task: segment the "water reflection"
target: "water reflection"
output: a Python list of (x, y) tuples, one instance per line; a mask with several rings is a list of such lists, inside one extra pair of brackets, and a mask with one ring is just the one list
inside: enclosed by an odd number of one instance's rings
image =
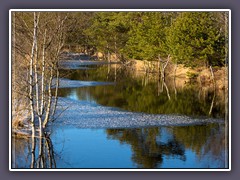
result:
[[(112, 129), (106, 130), (109, 139), (117, 139), (122, 143), (126, 143), (131, 145), (132, 153), (133, 151), (132, 160), (136, 164), (138, 168), (183, 168), (189, 164), (189, 162), (193, 166), (187, 168), (227, 168), (227, 166), (225, 167), (227, 153), (225, 150), (225, 146), (226, 140), (224, 134), (224, 126), (216, 124), (211, 124), (209, 125), (181, 127), (161, 127), (138, 129)], [(171, 162), (166, 162), (170, 159), (174, 160)]]
[(55, 155), (53, 145), (51, 140), (49, 136), (46, 136), (41, 138), (37, 137), (25, 138), (21, 138), (13, 137), (13, 147), (12, 154), (13, 158), (12, 167), (15, 168), (57, 168), (56, 162), (55, 159)]
[[(13, 157), (12, 168), (44, 168), (228, 168), (227, 149), (225, 149), (226, 138), (224, 135), (224, 124), (207, 124), (201, 125), (182, 127), (161, 127), (122, 129), (80, 129), (72, 127), (56, 128), (51, 135), (51, 138), (36, 139), (36, 149), (32, 155), (31, 143), (32, 144), (31, 138), (25, 139), (14, 139)], [(33, 154), (35, 157), (31, 158)]]
[(133, 153), (132, 159), (134, 163), (136, 163), (138, 168), (159, 168), (161, 165), (163, 160), (163, 156), (167, 155), (168, 156), (175, 156), (180, 159), (184, 160), (186, 159), (184, 146), (178, 142), (175, 138), (171, 138), (166, 141), (168, 142), (163, 142), (159, 141), (161, 138), (161, 128), (146, 128), (144, 129), (116, 129), (112, 130), (112, 129), (107, 130), (108, 138), (114, 139), (118, 139), (119, 141), (123, 143), (127, 143), (131, 145)]
[(117, 83), (113, 86), (103, 86), (80, 88), (71, 88), (59, 89), (60, 96), (69, 97), (73, 94), (77, 94), (77, 99), (84, 100), (86, 94), (91, 99), (99, 104), (106, 106), (122, 108), (122, 109), (135, 112), (142, 112), (156, 114), (176, 114), (192, 116), (210, 116), (216, 118), (225, 118), (225, 100), (224, 91), (216, 91), (210, 87), (206, 88), (200, 87), (196, 84), (185, 84), (177, 85), (174, 83), (174, 79), (166, 79), (165, 82), (159, 82), (159, 79), (153, 80), (150, 81), (148, 76), (139, 77), (133, 76), (128, 68), (119, 66), (117, 67), (113, 65), (112, 69), (109, 74), (107, 66), (93, 66), (94, 69), (90, 69), (69, 71), (64, 70), (67, 78), (78, 80), (108, 81), (116, 81)]
[(68, 88), (60, 89), (59, 92), (60, 96), (72, 98), (80, 100), (89, 100), (105, 106), (122, 108), (122, 109), (134, 112), (142, 112), (154, 114), (176, 114), (201, 117), (202, 116), (209, 116), (209, 109), (211, 109), (211, 116), (217, 118), (224, 118), (225, 113), (224, 109), (224, 105), (218, 102), (213, 107), (212, 98), (215, 97), (215, 102), (217, 99), (212, 92), (209, 92), (202, 97), (199, 98), (199, 94), (196, 90), (196, 87), (192, 86), (184, 88), (178, 91), (177, 98), (173, 98), (169, 99), (166, 93), (163, 93), (158, 96), (155, 95), (155, 83), (150, 83), (146, 86), (141, 86), (137, 80), (135, 83), (127, 84), (129, 83), (119, 83), (115, 86), (98, 86), (94, 87), (72, 88)]

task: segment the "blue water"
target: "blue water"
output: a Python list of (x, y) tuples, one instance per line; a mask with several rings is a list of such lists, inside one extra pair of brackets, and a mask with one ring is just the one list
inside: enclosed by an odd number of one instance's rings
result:
[[(227, 168), (227, 152), (225, 149), (224, 144), (223, 125), (215, 125), (210, 125), (189, 127), (158, 127), (133, 129), (81, 129), (70, 127), (59, 127), (51, 134), (52, 148), (54, 152), (54, 159), (56, 163), (56, 168), (169, 168)], [(12, 164), (13, 168), (30, 168), (31, 160), (30, 151), (29, 151), (31, 140), (21, 139), (14, 139), (16, 150), (13, 151), (15, 160)], [(184, 129), (189, 133), (193, 130), (198, 131), (192, 139), (191, 145), (184, 137), (179, 138), (178, 132)], [(203, 129), (208, 129), (211, 131), (210, 136), (206, 138), (207, 131), (203, 131)], [(201, 143), (194, 141), (199, 138), (205, 139)], [(38, 156), (38, 150), (36, 153), (36, 160)], [(25, 149), (21, 147), (25, 145)], [(36, 149), (40, 149), (38, 145)]]
[(52, 136), (54, 147), (61, 151), (55, 153), (59, 153), (62, 158), (57, 160), (58, 167), (61, 168), (69, 167), (76, 168), (129, 168), (134, 167), (131, 158), (131, 154), (132, 154), (130, 145), (126, 144), (122, 144), (115, 140), (108, 140), (104, 129), (82, 129), (69, 128), (60, 130), (53, 134)]

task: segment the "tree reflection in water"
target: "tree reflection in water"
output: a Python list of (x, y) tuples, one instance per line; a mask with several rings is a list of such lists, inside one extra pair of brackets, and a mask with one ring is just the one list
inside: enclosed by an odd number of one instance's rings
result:
[(106, 130), (107, 135), (109, 139), (115, 139), (120, 141), (120, 143), (125, 143), (131, 145), (132, 153), (132, 159), (136, 164), (138, 168), (160, 168), (166, 159), (178, 159), (184, 161), (191, 157), (187, 154), (189, 150), (195, 153), (197, 157), (199, 162), (205, 167), (227, 167), (226, 161), (226, 157), (228, 153), (224, 146), (227, 140), (224, 134), (224, 125), (214, 124), (207, 125), (203, 125), (178, 127), (157, 127), (138, 129), (110, 129)]
[(183, 145), (181, 144), (174, 138), (169, 139), (168, 142), (163, 142), (159, 141), (161, 128), (157, 127), (156, 128), (134, 129), (110, 129), (106, 130), (109, 139), (117, 139), (122, 143), (126, 143), (131, 145), (133, 154), (132, 158), (133, 162), (137, 163), (138, 168), (158, 168), (160, 167), (163, 160), (163, 156), (165, 155), (170, 156), (178, 156), (178, 158), (184, 161), (186, 157), (185, 156), (185, 150)]
[(73, 80), (94, 81), (107, 81), (116, 82), (116, 85), (75, 88), (65, 88), (59, 89), (59, 95), (62, 97), (68, 97), (74, 92), (77, 96), (79, 100), (86, 100), (86, 97), (90, 98), (99, 104), (104, 105), (102, 106), (117, 107), (129, 111), (138, 112), (142, 112), (154, 114), (176, 114), (200, 117), (205, 116), (205, 117), (209, 116), (215, 118), (225, 118), (225, 91), (221, 90), (216, 91), (211, 85), (205, 87), (201, 87), (196, 83), (179, 83), (180, 85), (176, 86), (176, 79), (168, 77), (165, 81), (154, 79), (154, 74), (152, 74), (152, 80), (147, 80), (149, 75), (136, 77), (132, 75), (130, 70), (125, 67), (118, 67), (117, 72), (118, 76), (116, 78), (113, 70), (112, 69), (109, 76), (106, 80), (107, 72), (107, 66), (93, 66), (92, 69), (69, 70), (65, 70), (61, 73), (66, 74), (66, 78)]
[(212, 161), (218, 161), (218, 165), (221, 167), (224, 167), (225, 161), (225, 156), (227, 155), (227, 151), (224, 147), (227, 141), (227, 137), (225, 137), (224, 129), (224, 125), (218, 124), (210, 124), (207, 126), (201, 125), (197, 126), (179, 127), (173, 127), (169, 128), (169, 131), (174, 134), (175, 137), (177, 141), (182, 143), (188, 149), (195, 151), (199, 159), (201, 159), (205, 156), (209, 156), (209, 159), (210, 157)]
[(49, 136), (45, 136), (41, 138), (37, 137), (27, 138), (20, 138), (14, 137), (12, 143), (13, 141), (13, 148), (14, 146), (12, 153), (13, 158), (12, 167), (15, 168), (57, 168), (57, 167), (55, 159), (55, 155), (53, 145), (51, 140)]
[[(64, 132), (64, 135), (61, 133), (52, 134), (53, 146), (50, 137), (45, 137), (41, 139), (35, 137), (33, 142), (31, 138), (23, 139), (17, 138), (13, 139), (12, 161), (12, 168), (97, 168), (112, 168), (116, 167), (143, 168), (228, 168), (228, 150), (225, 146), (227, 141), (224, 131), (224, 124), (212, 124), (185, 126), (164, 126), (158, 127), (136, 128), (114, 129), (97, 129), (99, 130), (71, 128)], [(96, 149), (92, 147), (97, 147)]]

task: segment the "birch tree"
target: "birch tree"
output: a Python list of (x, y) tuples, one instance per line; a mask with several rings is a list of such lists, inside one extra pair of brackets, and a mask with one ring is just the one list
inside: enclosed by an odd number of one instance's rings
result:
[[(15, 78), (13, 83), (16, 94), (22, 95), (27, 103), (29, 108), (27, 108), (30, 116), (32, 136), (36, 136), (35, 129), (36, 125), (38, 125), (39, 135), (41, 138), (43, 135), (43, 131), (45, 131), (48, 124), (53, 118), (56, 111), (59, 82), (59, 68), (58, 62), (62, 47), (63, 47), (67, 29), (66, 22), (68, 17), (68, 13), (34, 12), (14, 12), (15, 28), (13, 33), (15, 40), (13, 44), (14, 59), (13, 64), (16, 65), (20, 64), (22, 68), (21, 70), (17, 65), (15, 69), (14, 67), (13, 77), (18, 77), (17, 83)], [(26, 91), (22, 92), (16, 88), (18, 85), (22, 89), (26, 89)], [(14, 100), (16, 100), (18, 96), (14, 96)], [(21, 73), (21, 76), (16, 76)], [(21, 45), (24, 42), (25, 40), (25, 44)]]
[(39, 16), (39, 12), (38, 14), (34, 12), (34, 21), (33, 38), (33, 42), (32, 46), (30, 62), (29, 75), (29, 97), (30, 103), (29, 101), (30, 107), (31, 119), (32, 131), (32, 135), (34, 138), (35, 134), (35, 121), (34, 104), (34, 100), (33, 89), (34, 85), (33, 80), (34, 75), (33, 66), (34, 59), (37, 52), (37, 34), (38, 28)]

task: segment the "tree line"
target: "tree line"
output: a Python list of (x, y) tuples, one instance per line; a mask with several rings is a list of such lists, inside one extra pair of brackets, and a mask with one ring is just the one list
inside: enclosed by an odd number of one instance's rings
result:
[(110, 54), (115, 54), (121, 60), (135, 59), (142, 60), (157, 60), (166, 58), (170, 56), (173, 62), (183, 64), (189, 66), (197, 66), (201, 65), (210, 66), (223, 66), (226, 64), (228, 53), (228, 12), (81, 12), (79, 13), (74, 13), (72, 17), (76, 21), (75, 26), (68, 35), (67, 39), (67, 43), (81, 45), (85, 47), (92, 48), (104, 53), (106, 58), (108, 58)]

